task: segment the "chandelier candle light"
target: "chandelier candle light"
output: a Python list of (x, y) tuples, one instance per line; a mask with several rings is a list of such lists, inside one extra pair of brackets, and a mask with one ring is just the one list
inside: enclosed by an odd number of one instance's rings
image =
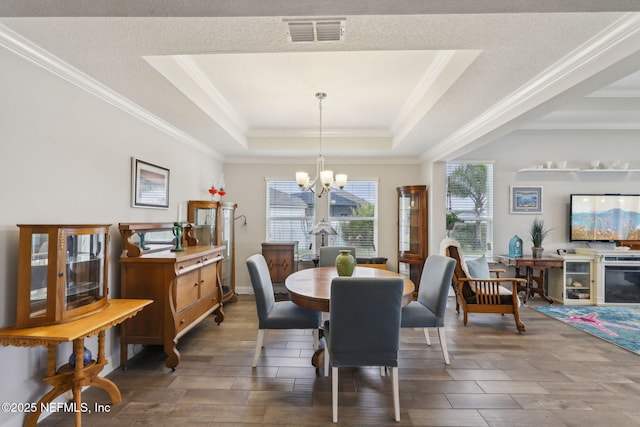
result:
[[(334, 175), (332, 170), (325, 170), (324, 163), (324, 158), (322, 154), (322, 100), (326, 98), (326, 93), (319, 92), (314, 95), (319, 101), (319, 152), (316, 167), (316, 175), (313, 181), (310, 182), (309, 174), (306, 172), (296, 172), (296, 182), (303, 191), (308, 190), (320, 197), (324, 194), (334, 189)], [(347, 174), (335, 174), (335, 184), (338, 188), (343, 189), (347, 182)]]

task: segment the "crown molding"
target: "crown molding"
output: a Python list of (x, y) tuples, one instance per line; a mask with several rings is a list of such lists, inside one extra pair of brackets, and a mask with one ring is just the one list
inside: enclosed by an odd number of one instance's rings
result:
[(421, 159), (441, 160), (513, 119), (557, 95), (568, 87), (572, 86), (600, 71), (622, 56), (627, 56), (630, 49), (637, 51), (638, 43), (637, 39), (640, 35), (640, 13), (627, 13), (602, 31), (574, 50), (526, 84), (445, 139), (431, 149), (425, 152)]
[[(182, 71), (201, 91), (189, 91), (186, 87), (182, 87), (178, 79), (171, 82), (184, 93), (210, 117), (231, 135), (238, 142), (245, 148), (247, 147), (247, 135), (248, 126), (235, 110), (212, 84), (203, 71), (192, 57), (181, 55), (175, 55), (170, 57)], [(168, 77), (162, 73), (166, 78)]]
[(53, 55), (7, 27), (0, 23), (0, 45), (8, 50), (98, 98), (187, 145), (219, 161), (223, 161), (224, 157), (208, 146), (156, 116), (69, 64)]
[[(339, 157), (331, 156), (330, 160), (325, 159), (327, 164), (336, 165), (387, 165), (391, 166), (398, 165), (421, 165), (424, 161), (417, 157), (393, 157), (383, 156), (375, 157), (371, 156), (367, 157)], [(315, 164), (316, 157), (284, 157), (280, 156), (246, 157), (229, 157), (225, 158), (225, 164), (259, 164), (264, 165)]]

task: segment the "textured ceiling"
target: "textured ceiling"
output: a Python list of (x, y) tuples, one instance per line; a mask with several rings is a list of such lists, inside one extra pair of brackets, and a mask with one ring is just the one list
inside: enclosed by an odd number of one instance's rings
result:
[[(323, 111), (323, 153), (352, 159), (363, 154), (389, 161), (451, 158), (515, 129), (640, 128), (640, 14), (624, 12), (639, 10), (640, 2), (626, 1), (384, 2), (322, 2), (280, 2), (222, 1), (160, 2), (156, 1), (122, 2), (65, 1), (44, 3), (28, 0), (0, 4), (0, 44), (27, 57), (38, 51), (36, 62), (59, 61), (62, 74), (79, 70), (175, 132), (178, 136), (208, 148), (228, 162), (267, 156), (280, 159), (307, 156), (318, 149), (318, 105), (314, 94), (320, 90), (328, 94)], [(340, 15), (345, 21), (345, 38), (339, 42), (292, 44), (287, 38), (285, 18)], [(487, 13), (474, 13), (481, 4)]]

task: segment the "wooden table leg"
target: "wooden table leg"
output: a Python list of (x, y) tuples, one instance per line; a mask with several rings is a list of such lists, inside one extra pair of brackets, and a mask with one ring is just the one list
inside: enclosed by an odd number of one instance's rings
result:
[(75, 405), (75, 420), (76, 427), (81, 427), (82, 423), (81, 417), (82, 413), (81, 409), (82, 407), (81, 397), (82, 387), (85, 379), (84, 358), (84, 336), (73, 341), (73, 346), (75, 354), (75, 365), (73, 379), (73, 398)]
[(540, 269), (540, 275), (536, 277), (532, 277), (532, 282), (533, 282), (537, 285), (536, 287), (532, 287), (532, 297), (534, 293), (538, 293), (544, 300), (550, 303), (553, 303), (553, 300), (546, 296), (544, 290), (544, 274), (545, 270), (544, 269)]
[[(69, 388), (63, 385), (55, 386), (55, 387), (42, 397), (37, 403), (37, 407), (35, 411), (29, 413), (26, 418), (24, 424), (25, 427), (35, 427), (41, 412), (42, 407), (49, 403), (58, 396), (67, 391)], [(47, 377), (53, 377), (56, 373), (57, 344), (48, 344), (47, 347), (48, 354), (47, 369)]]
[(83, 411), (81, 391), (84, 386), (93, 386), (101, 388), (108, 393), (112, 404), (120, 403), (122, 399), (121, 394), (116, 384), (106, 378), (97, 376), (107, 363), (105, 355), (105, 332), (101, 331), (98, 335), (98, 355), (96, 361), (92, 361), (85, 367), (84, 362), (84, 338), (80, 338), (73, 341), (73, 349), (75, 353), (75, 366), (72, 371), (68, 365), (64, 365), (56, 371), (57, 344), (48, 344), (48, 356), (47, 375), (43, 380), (54, 387), (37, 402), (37, 410), (28, 414), (24, 422), (25, 427), (35, 427), (41, 413), (41, 409), (51, 403), (55, 399), (70, 390), (73, 394), (73, 407), (75, 411), (75, 426), (81, 427), (82, 423), (81, 415)]

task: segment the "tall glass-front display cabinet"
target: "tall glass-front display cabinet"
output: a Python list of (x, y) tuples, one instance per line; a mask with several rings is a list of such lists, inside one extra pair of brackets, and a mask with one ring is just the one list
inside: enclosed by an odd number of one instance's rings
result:
[(20, 229), (17, 312), (16, 326), (20, 328), (54, 324), (73, 320), (99, 311), (107, 306), (108, 286), (107, 274), (108, 269), (109, 224), (89, 225), (17, 225)]
[(410, 278), (416, 288), (413, 296), (417, 296), (418, 289), (423, 267), (428, 253), (427, 242), (427, 185), (412, 185), (408, 186), (397, 187), (398, 203), (398, 272)]
[(200, 201), (190, 200), (188, 204), (188, 221), (194, 226), (193, 233), (198, 240), (198, 245), (225, 246), (219, 274), (223, 292), (222, 302), (237, 302), (237, 297), (235, 290), (235, 243), (234, 214), (237, 205), (231, 202), (221, 201)]

